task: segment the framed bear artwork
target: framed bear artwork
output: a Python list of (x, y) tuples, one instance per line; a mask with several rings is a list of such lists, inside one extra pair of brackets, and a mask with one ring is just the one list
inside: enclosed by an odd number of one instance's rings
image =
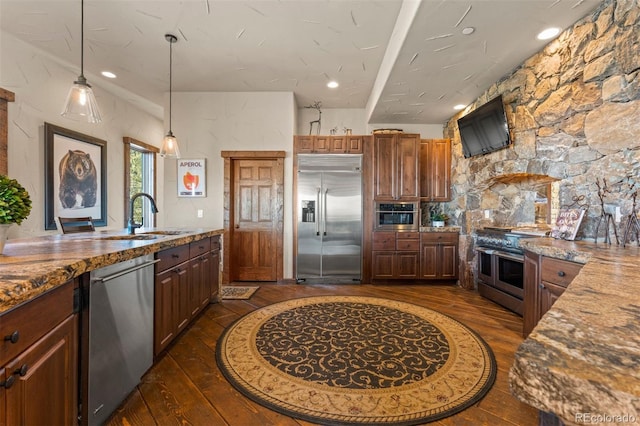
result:
[(56, 217), (84, 217), (91, 216), (95, 226), (106, 226), (107, 222), (106, 161), (106, 141), (47, 123), (44, 124), (45, 149), (45, 230), (57, 230)]

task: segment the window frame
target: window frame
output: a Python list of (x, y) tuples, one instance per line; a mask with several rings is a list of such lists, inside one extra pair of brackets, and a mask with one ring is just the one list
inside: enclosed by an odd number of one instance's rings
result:
[[(130, 191), (131, 180), (130, 173), (131, 150), (134, 149), (143, 153), (144, 154), (152, 154), (153, 169), (152, 174), (153, 183), (152, 184), (153, 191), (152, 196), (157, 200), (157, 156), (160, 150), (156, 147), (130, 137), (123, 137), (124, 151), (124, 225), (126, 228), (130, 213), (129, 211), (131, 194)], [(155, 216), (152, 216), (153, 222), (150, 226), (155, 226)], [(144, 226), (149, 227), (150, 223)]]

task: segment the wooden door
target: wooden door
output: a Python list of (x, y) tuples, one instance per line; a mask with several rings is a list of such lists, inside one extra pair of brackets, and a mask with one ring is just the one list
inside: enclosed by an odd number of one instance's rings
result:
[(395, 184), (396, 170), (395, 142), (394, 135), (375, 135), (374, 140), (374, 200), (396, 200)]
[(524, 265), (524, 294), (523, 317), (523, 337), (526, 338), (536, 325), (540, 317), (538, 301), (540, 278), (539, 255), (529, 252), (525, 252)]
[(155, 281), (154, 302), (154, 354), (157, 355), (164, 350), (176, 335), (176, 327), (178, 306), (177, 287), (176, 277), (171, 269), (163, 272), (156, 274)]
[(418, 174), (419, 170), (418, 165), (419, 153), (418, 155), (419, 143), (418, 135), (408, 134), (397, 135), (397, 141), (396, 154), (397, 158), (396, 175), (396, 199), (406, 200), (417, 199), (419, 198)]
[(400, 251), (396, 253), (396, 269), (395, 278), (408, 279), (417, 279), (419, 274), (419, 252), (408, 252)]
[(440, 247), (441, 262), (440, 263), (440, 271), (439, 277), (443, 279), (456, 279), (458, 275), (457, 270), (457, 257), (458, 259), (457, 250), (457, 244), (442, 244)]
[(242, 159), (234, 161), (234, 190), (233, 239), (231, 281), (276, 281), (277, 254), (276, 249), (277, 232), (280, 210), (278, 206), (277, 181), (278, 161), (266, 159)]
[(13, 383), (5, 392), (6, 400), (6, 425), (71, 425), (77, 422), (77, 358), (78, 348), (77, 315), (72, 315), (7, 365), (4, 379), (8, 381), (11, 374)]
[(424, 242), (421, 246), (421, 278), (426, 279), (434, 279), (438, 278), (438, 244), (424, 244)]

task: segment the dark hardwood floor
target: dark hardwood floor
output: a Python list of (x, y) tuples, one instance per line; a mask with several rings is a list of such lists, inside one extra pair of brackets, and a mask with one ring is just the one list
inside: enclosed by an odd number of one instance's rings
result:
[(293, 298), (318, 295), (358, 295), (390, 298), (424, 306), (449, 315), (478, 332), (493, 349), (499, 370), (494, 386), (482, 400), (462, 412), (431, 424), (438, 425), (513, 425), (524, 426), (537, 424), (537, 411), (509, 394), (508, 373), (516, 350), (521, 341), (522, 318), (481, 297), (477, 293), (454, 286), (436, 285), (431, 286), (417, 285), (280, 285), (268, 283), (257, 283), (261, 287), (250, 300), (230, 300), (210, 305), (165, 353), (157, 363), (143, 378), (141, 383), (109, 420), (108, 425), (218, 425), (247, 426), (277, 425), (308, 426), (312, 424), (284, 416), (261, 406), (239, 394), (222, 376), (216, 364), (215, 355), (216, 342), (224, 328), (241, 316), (262, 306)]

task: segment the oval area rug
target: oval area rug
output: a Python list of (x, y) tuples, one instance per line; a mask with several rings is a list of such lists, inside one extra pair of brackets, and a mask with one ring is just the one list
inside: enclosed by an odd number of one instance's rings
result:
[(260, 404), (292, 417), (323, 424), (366, 425), (413, 425), (437, 420), (461, 411), (480, 400), (492, 386), (496, 376), (496, 362), (490, 347), (472, 330), (450, 317), (417, 305), (381, 298), (353, 296), (320, 296), (289, 300), (264, 307), (243, 316), (224, 331), (217, 344), (217, 363), (227, 380), (240, 392)]

